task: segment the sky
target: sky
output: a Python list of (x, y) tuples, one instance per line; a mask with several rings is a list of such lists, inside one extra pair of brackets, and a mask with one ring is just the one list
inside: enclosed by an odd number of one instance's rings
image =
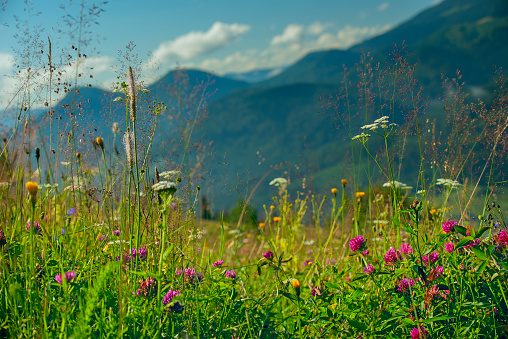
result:
[[(104, 89), (111, 89), (118, 76), (123, 77), (121, 65), (130, 64), (141, 73), (146, 85), (153, 82), (177, 66), (202, 69), (219, 75), (246, 72), (257, 69), (276, 68), (292, 64), (310, 52), (335, 48), (344, 49), (373, 36), (378, 35), (400, 24), (425, 9), (436, 4), (436, 0), (409, 1), (405, 0), (257, 0), (253, 1), (231, 0), (112, 0), (106, 1), (70, 0), (0, 0), (0, 109), (20, 101), (22, 84), (12, 75), (17, 74), (24, 78), (36, 71), (31, 79), (42, 84), (47, 83), (47, 74), (43, 70), (48, 55), (48, 37), (52, 44), (52, 58), (56, 69), (62, 73), (63, 80), (72, 80), (76, 64), (83, 75), (79, 80)], [(44, 89), (36, 93), (43, 98), (34, 101), (35, 107), (44, 101)], [(82, 58), (72, 46), (79, 48)]]

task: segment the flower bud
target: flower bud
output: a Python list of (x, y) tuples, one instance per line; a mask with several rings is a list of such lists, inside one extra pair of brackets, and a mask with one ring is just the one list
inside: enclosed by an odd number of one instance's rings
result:
[(292, 285), (295, 290), (297, 296), (301, 295), (300, 294), (300, 283), (297, 279), (293, 279), (292, 281)]

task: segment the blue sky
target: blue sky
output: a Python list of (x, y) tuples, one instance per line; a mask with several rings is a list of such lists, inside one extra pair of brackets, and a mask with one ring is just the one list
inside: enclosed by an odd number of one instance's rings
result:
[[(77, 43), (69, 37), (69, 29), (62, 17), (69, 15), (76, 19), (80, 19), (80, 8), (83, 3), (88, 10), (95, 4), (105, 10), (91, 19), (99, 24), (91, 24), (84, 36), (90, 39), (91, 43), (80, 50), (87, 55), (86, 60), (80, 60), (80, 68), (94, 86), (108, 89), (120, 71), (118, 67), (128, 44), (132, 41), (135, 47), (133, 52), (139, 57), (133, 62), (141, 70), (147, 83), (152, 82), (178, 64), (186, 67), (203, 69), (221, 74), (290, 65), (311, 51), (335, 48), (344, 49), (369, 37), (380, 34), (408, 19), (422, 10), (435, 4), (436, 0), (409, 1), (405, 0), (326, 0), (258, 0), (254, 1), (212, 0), (167, 1), (161, 0), (113, 0), (101, 5), (99, 1), (67, 0), (35, 0), (31, 1), (13, 0), (3, 1), (3, 10), (0, 14), (0, 46), (0, 107), (5, 107), (15, 88), (15, 79), (10, 78), (20, 60), (15, 61), (14, 56), (23, 54), (23, 47), (13, 35), (21, 30), (16, 27), (16, 15), (21, 28), (30, 27), (30, 31), (39, 33), (33, 41), (41, 43), (41, 48), (33, 46), (33, 52), (47, 49), (47, 36), (52, 38), (54, 61), (69, 55), (71, 45)], [(62, 60), (59, 69), (72, 73)], [(90, 79), (87, 74), (93, 74), (94, 78)], [(79, 25), (73, 25), (75, 32)]]

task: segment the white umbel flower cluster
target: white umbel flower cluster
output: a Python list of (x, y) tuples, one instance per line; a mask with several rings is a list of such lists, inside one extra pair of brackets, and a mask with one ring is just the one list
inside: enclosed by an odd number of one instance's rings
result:
[(392, 182), (387, 182), (383, 184), (383, 187), (392, 187), (392, 186), (398, 189), (407, 190), (411, 190), (412, 188), (412, 187), (407, 185), (404, 183), (397, 181), (390, 181)]
[(288, 182), (287, 179), (283, 178), (274, 178), (269, 184), (269, 185), (273, 185), (277, 187), (281, 187), (282, 186), (287, 185)]
[(359, 140), (363, 143), (367, 141), (371, 136), (370, 134), (366, 134), (362, 132), (362, 133), (351, 138), (351, 140)]
[(168, 180), (174, 179), (176, 177), (180, 174), (180, 171), (176, 170), (172, 170), (170, 171), (166, 171), (159, 174), (161, 178)]
[(171, 181), (160, 181), (152, 186), (152, 189), (157, 192), (159, 193), (168, 192), (171, 194), (175, 192), (177, 189), (177, 184)]
[(362, 126), (361, 129), (368, 129), (372, 131), (374, 131), (378, 129), (379, 128), (386, 129), (390, 127), (393, 127), (398, 126), (397, 124), (393, 123), (388, 123), (389, 116), (384, 116), (380, 118), (375, 120), (374, 123)]
[(436, 185), (441, 185), (446, 186), (452, 188), (457, 188), (463, 185), (458, 182), (458, 181), (450, 179), (443, 179), (441, 178), (436, 180)]

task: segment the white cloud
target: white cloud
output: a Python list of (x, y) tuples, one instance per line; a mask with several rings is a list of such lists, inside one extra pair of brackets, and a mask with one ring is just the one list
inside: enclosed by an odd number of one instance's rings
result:
[(343, 29), (339, 30), (336, 34), (324, 33), (319, 37), (317, 41), (317, 45), (322, 48), (347, 48), (367, 38), (381, 34), (385, 32), (392, 27), (389, 25), (381, 26), (377, 25), (375, 26), (355, 27), (350, 25), (346, 25)]
[(383, 2), (385, 3), (380, 4), (377, 8), (378, 11), (382, 11), (386, 10), (389, 6), (389, 3), (387, 2)]
[(329, 26), (333, 25), (334, 24), (326, 23), (324, 24), (318, 21), (315, 22), (307, 27), (307, 32), (310, 34), (314, 35), (318, 35), (325, 31)]
[(171, 61), (182, 60), (187, 60), (210, 53), (211, 52), (217, 50), (230, 44), (237, 40), (239, 36), (249, 31), (251, 26), (239, 24), (227, 24), (220, 22), (215, 22), (209, 30), (205, 32), (199, 31), (191, 32), (171, 40), (161, 43), (157, 49), (153, 53), (150, 63), (157, 61), (163, 64)]
[[(379, 26), (372, 26), (358, 27), (347, 25), (335, 33), (322, 31), (323, 33), (319, 35), (312, 35), (305, 37), (304, 30), (308, 31), (313, 24), (307, 27), (296, 25), (289, 25), (285, 30), (284, 34), (274, 37), (271, 44), (266, 48), (262, 50), (251, 50), (247, 52), (239, 51), (232, 54), (224, 58), (215, 58), (207, 59), (198, 64), (187, 64), (188, 67), (198, 67), (221, 74), (233, 72), (247, 72), (256, 69), (270, 68), (288, 65), (295, 62), (302, 57), (312, 51), (336, 48), (347, 48), (365, 39), (382, 33), (389, 29), (391, 25)], [(314, 32), (318, 32), (317, 28)]]
[(282, 35), (278, 35), (274, 37), (271, 41), (271, 45), (275, 45), (287, 43), (297, 43), (301, 42), (304, 37), (304, 26), (296, 24), (289, 24), (285, 29)]

